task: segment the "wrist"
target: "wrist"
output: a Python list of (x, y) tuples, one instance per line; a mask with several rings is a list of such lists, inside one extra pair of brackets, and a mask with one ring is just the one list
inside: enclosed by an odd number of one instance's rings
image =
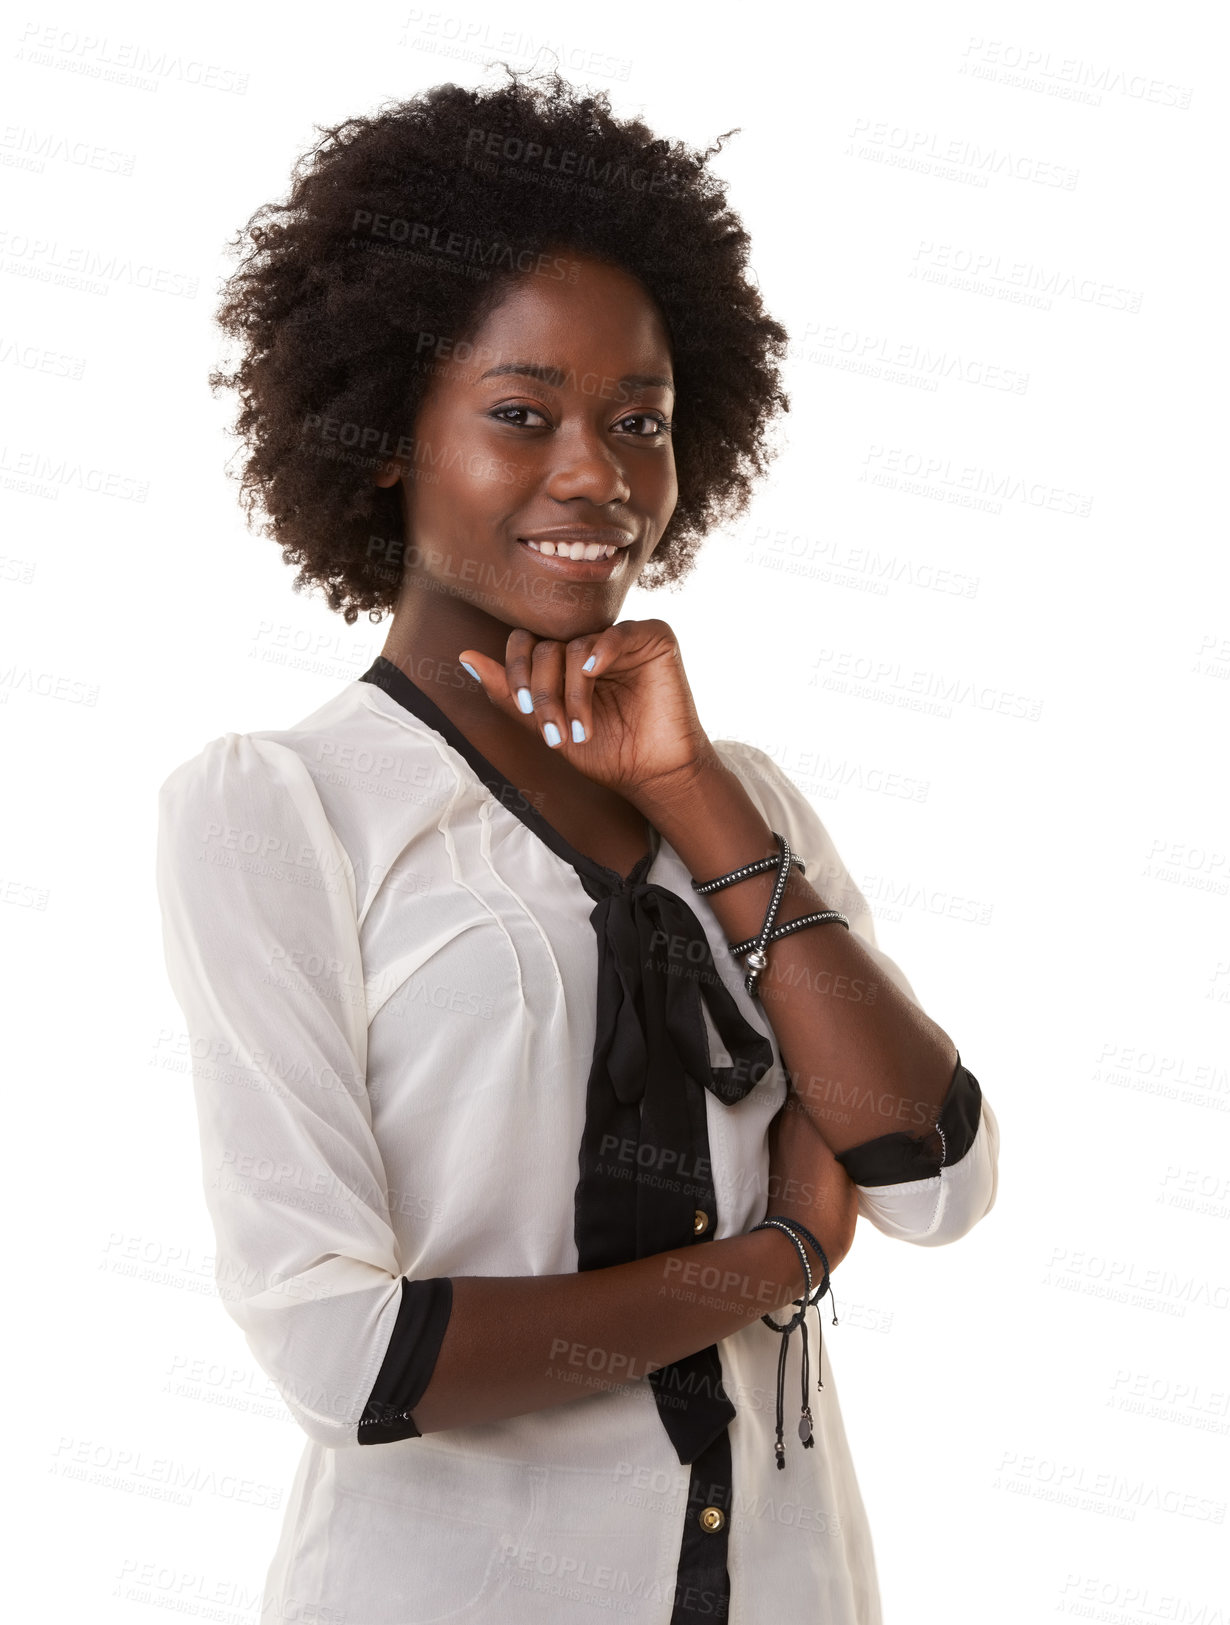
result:
[(686, 818), (691, 808), (703, 801), (712, 785), (729, 777), (739, 782), (707, 739), (687, 761), (642, 781), (635, 787), (626, 792), (626, 797), (660, 829), (660, 820)]
[[(783, 1295), (780, 1302), (792, 1301), (804, 1294), (808, 1285), (807, 1278), (797, 1246), (783, 1230), (774, 1225), (766, 1225), (764, 1229), (754, 1231), (756, 1236), (775, 1238), (768, 1246), (766, 1273), (771, 1279), (780, 1284)], [(813, 1265), (813, 1281), (816, 1277), (816, 1271)], [(778, 1217), (774, 1214), (765, 1217)]]

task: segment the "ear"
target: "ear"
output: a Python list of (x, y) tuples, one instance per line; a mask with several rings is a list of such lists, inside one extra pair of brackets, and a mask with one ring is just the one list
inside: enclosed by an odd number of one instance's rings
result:
[(374, 477), (374, 482), (378, 487), (387, 488), (397, 484), (402, 477), (402, 469), (400, 464), (395, 461), (390, 461), (381, 465)]

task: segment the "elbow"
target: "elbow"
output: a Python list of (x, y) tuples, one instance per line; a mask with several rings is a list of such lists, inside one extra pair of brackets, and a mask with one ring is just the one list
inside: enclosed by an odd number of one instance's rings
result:
[(935, 1227), (926, 1233), (906, 1238), (924, 1246), (940, 1246), (949, 1245), (962, 1239), (984, 1218), (994, 1204), (994, 1194), (985, 1203), (964, 1201), (951, 1203), (942, 1200)]
[(939, 1204), (933, 1225), (927, 1233), (914, 1238), (922, 1245), (947, 1245), (961, 1239), (986, 1217), (995, 1205), (998, 1189), (998, 1126), (984, 1099), (982, 1106), (982, 1118), (974, 1143), (961, 1162), (941, 1172)]
[(412, 1412), (428, 1383), (452, 1312), (452, 1284), (450, 1278), (395, 1278), (382, 1273), (360, 1292), (307, 1293), (307, 1276), (294, 1277), (295, 1292), (287, 1291), (287, 1283), (226, 1306), (244, 1333), (251, 1351), (302, 1432), (314, 1443), (333, 1450), (420, 1436)]
[(350, 1448), (358, 1443), (360, 1415), (356, 1400), (345, 1394), (331, 1392), (332, 1385), (328, 1380), (304, 1382), (301, 1375), (274, 1368), (268, 1373), (291, 1417), (305, 1436), (314, 1443), (329, 1449)]
[(858, 1188), (842, 1169), (843, 1182), (837, 1201), (830, 1231), (831, 1237), (829, 1259), (830, 1268), (836, 1268), (850, 1252), (855, 1238), (860, 1209)]
[(960, 1161), (944, 1167), (926, 1179), (859, 1188), (859, 1211), (884, 1235), (919, 1246), (932, 1247), (948, 1245), (966, 1236), (992, 1209), (998, 1192), (998, 1131), (993, 1114), (983, 1102), (983, 1118), (972, 1143)]
[(330, 1450), (354, 1446), (359, 1442), (356, 1425), (345, 1425), (299, 1408), (287, 1401), (288, 1408), (301, 1431), (309, 1440)]

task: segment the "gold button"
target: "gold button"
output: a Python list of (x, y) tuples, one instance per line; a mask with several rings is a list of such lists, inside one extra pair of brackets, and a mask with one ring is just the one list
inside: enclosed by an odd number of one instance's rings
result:
[(702, 1210), (697, 1209), (694, 1213), (694, 1220), (693, 1224), (694, 1234), (703, 1234), (708, 1227), (710, 1222), (708, 1214)]
[(725, 1515), (721, 1509), (715, 1506), (708, 1506), (699, 1514), (699, 1521), (702, 1527), (706, 1532), (713, 1533), (719, 1532), (724, 1526), (726, 1521)]

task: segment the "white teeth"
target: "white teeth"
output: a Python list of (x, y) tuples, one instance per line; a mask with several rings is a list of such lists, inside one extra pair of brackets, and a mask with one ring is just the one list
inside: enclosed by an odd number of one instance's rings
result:
[(578, 560), (591, 560), (612, 557), (619, 550), (615, 545), (605, 544), (574, 542), (554, 542), (547, 540), (540, 542), (529, 540), (525, 545), (547, 556), (560, 556)]

